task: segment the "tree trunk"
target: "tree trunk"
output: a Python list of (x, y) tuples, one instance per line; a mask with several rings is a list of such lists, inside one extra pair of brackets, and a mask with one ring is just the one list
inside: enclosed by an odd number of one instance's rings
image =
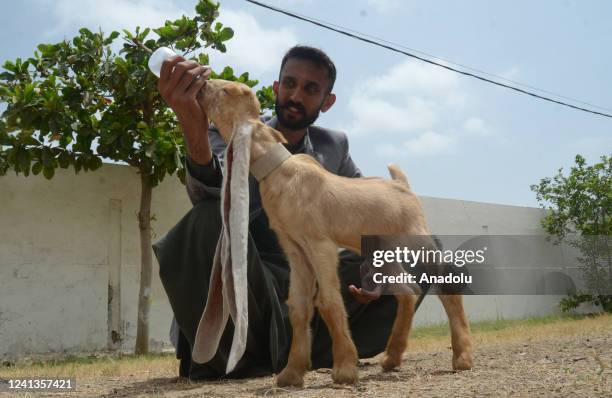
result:
[(605, 245), (605, 250), (607, 257), (608, 272), (609, 286), (612, 286), (612, 255), (611, 253), (612, 251), (609, 246), (609, 241), (611, 237), (610, 236), (602, 235), (601, 238), (604, 239)]
[(140, 284), (138, 306), (137, 332), (135, 350), (135, 354), (147, 354), (149, 350), (149, 319), (151, 300), (152, 260), (150, 213), (151, 208), (152, 188), (150, 178), (147, 173), (141, 171), (141, 196), (140, 207), (138, 215), (140, 234), (141, 256), (141, 267)]

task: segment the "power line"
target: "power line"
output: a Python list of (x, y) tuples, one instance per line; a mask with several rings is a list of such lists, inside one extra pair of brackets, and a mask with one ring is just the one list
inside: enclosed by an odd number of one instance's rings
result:
[[(320, 22), (310, 17), (303, 16), (275, 7), (253, 0), (245, 0), (248, 2), (256, 5), (315, 25), (367, 43), (393, 51), (454, 72), (505, 88), (540, 99), (578, 110), (610, 118), (612, 118), (612, 114), (600, 112), (585, 108), (547, 97), (516, 87), (489, 79), (476, 74), (460, 70), (431, 60), (399, 49), (386, 44), (367, 38), (365, 34), (359, 32), (351, 33), (345, 27), (336, 28), (327, 23)], [(520, 85), (544, 92), (546, 91), (503, 78), (481, 71), (461, 65), (455, 64), (467, 69), (469, 69), (514, 83)], [(550, 94), (601, 109), (608, 109), (559, 95), (551, 92), (546, 92)], [(406, 47), (377, 38), (376, 40), (384, 41), (398, 47)], [(443, 59), (426, 54), (427, 56), (439, 59)], [(448, 61), (442, 60), (445, 62), (452, 63)], [(420, 52), (416, 51), (411, 49), (411, 51)]]
[[(565, 96), (557, 93), (526, 84), (507, 78), (465, 65), (415, 49), (406, 46), (389, 40), (365, 33), (341, 26), (328, 21), (312, 17), (306, 17), (315, 21), (326, 24), (330, 26), (343, 29), (347, 31), (397, 47), (409, 50), (413, 52), (421, 54), (430, 58), (434, 59), (466, 69), (479, 73), (493, 77), (497, 79), (535, 90), (561, 98), (592, 107), (607, 111), (612, 111), (612, 108), (603, 107), (574, 98)], [(296, 13), (294, 14), (305, 18), (306, 16)]]

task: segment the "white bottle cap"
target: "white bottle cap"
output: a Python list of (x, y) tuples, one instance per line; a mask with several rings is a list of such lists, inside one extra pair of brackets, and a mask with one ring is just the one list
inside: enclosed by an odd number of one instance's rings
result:
[(164, 61), (174, 57), (177, 55), (174, 51), (167, 47), (160, 47), (154, 51), (150, 57), (148, 62), (148, 66), (150, 70), (155, 76), (160, 77), (161, 68)]

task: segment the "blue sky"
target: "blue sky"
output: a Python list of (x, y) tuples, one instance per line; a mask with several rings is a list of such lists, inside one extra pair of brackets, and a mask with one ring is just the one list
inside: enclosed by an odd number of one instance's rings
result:
[[(612, 155), (612, 120), (544, 102), (469, 78), (267, 11), (241, 0), (221, 1), (221, 21), (235, 30), (237, 36), (228, 43), (228, 54), (210, 53), (213, 67), (231, 65), (237, 72), (248, 71), (266, 85), (275, 80), (282, 55), (292, 44), (303, 43), (323, 48), (338, 65), (337, 103), (316, 124), (344, 130), (349, 136), (352, 157), (366, 175), (387, 175), (385, 164), (398, 163), (407, 174), (416, 193), (420, 195), (517, 205), (538, 206), (529, 185), (555, 173), (559, 167), (569, 168), (578, 152), (594, 163), (602, 154)], [(267, 3), (368, 34), (460, 64), (600, 106), (612, 113), (612, 23), (612, 2), (604, 0), (474, 1), (359, 0), (351, 1), (289, 0), (262, 0)], [(71, 39), (82, 26), (106, 31), (139, 26), (156, 27), (183, 14), (193, 15), (194, 0), (26, 0), (4, 4), (0, 22), (0, 61), (33, 55), (36, 44)]]

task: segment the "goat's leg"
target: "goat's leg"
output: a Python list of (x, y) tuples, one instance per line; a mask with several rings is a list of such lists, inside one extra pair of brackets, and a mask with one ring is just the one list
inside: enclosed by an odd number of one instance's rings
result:
[(389, 371), (395, 369), (401, 365), (402, 356), (407, 347), (408, 341), (408, 336), (411, 328), (414, 312), (416, 296), (412, 294), (395, 294), (396, 299), (398, 303), (396, 315), (391, 333), (386, 348), (385, 353), (381, 361), (382, 370)]
[(290, 276), (289, 296), (287, 301), (292, 331), (292, 341), (287, 365), (276, 378), (276, 385), (281, 386), (290, 386), (303, 387), (305, 371), (310, 367), (311, 343), (310, 328), (309, 324), (313, 314), (313, 297), (315, 293), (316, 280), (311, 268), (304, 257), (303, 251), (289, 240), (279, 235), (279, 240), (289, 260), (291, 269)]
[(338, 254), (336, 245), (331, 242), (320, 242), (309, 245), (307, 252), (307, 259), (314, 268), (319, 287), (315, 302), (316, 306), (330, 333), (332, 340), (333, 363), (332, 378), (338, 384), (354, 384), (358, 378), (357, 364), (358, 360), (357, 351), (350, 334), (345, 306), (340, 291), (340, 285), (338, 273)]
[(464, 311), (462, 295), (438, 295), (448, 315), (451, 332), (453, 356), (452, 365), (454, 370), (468, 370), (472, 368), (472, 346), (470, 332), (469, 322)]

